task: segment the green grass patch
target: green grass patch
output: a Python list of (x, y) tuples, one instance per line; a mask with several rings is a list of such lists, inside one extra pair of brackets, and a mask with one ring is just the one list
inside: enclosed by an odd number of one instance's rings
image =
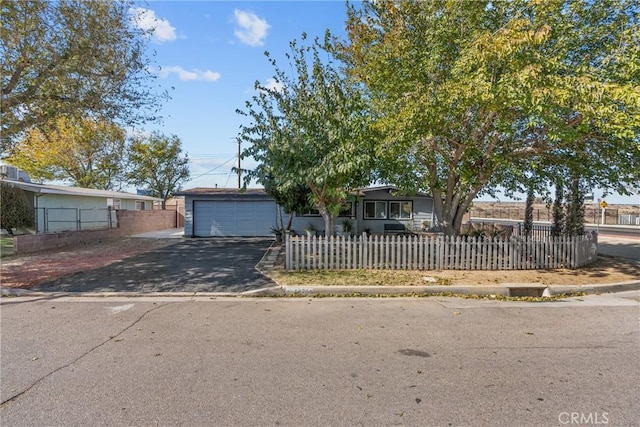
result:
[(14, 242), (13, 237), (9, 236), (4, 236), (4, 235), (0, 237), (0, 257), (11, 255), (14, 253)]
[(438, 277), (426, 271), (373, 270), (358, 269), (356, 270), (302, 270), (296, 271), (276, 270), (269, 274), (279, 285), (328, 286), (414, 286), (437, 285), (442, 286), (451, 284), (451, 279)]

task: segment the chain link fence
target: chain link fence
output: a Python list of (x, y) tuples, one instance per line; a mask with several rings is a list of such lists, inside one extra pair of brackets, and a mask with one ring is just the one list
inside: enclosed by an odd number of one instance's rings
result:
[(62, 208), (35, 208), (35, 223), (36, 233), (40, 234), (45, 233), (53, 233), (67, 231), (95, 230), (102, 229), (108, 229), (117, 227), (117, 220), (116, 211), (108, 208), (98, 209)]

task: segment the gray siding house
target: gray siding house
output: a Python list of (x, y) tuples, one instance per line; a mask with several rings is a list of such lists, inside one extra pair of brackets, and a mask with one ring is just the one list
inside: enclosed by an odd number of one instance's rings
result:
[[(185, 224), (184, 235), (194, 237), (229, 236), (261, 237), (274, 235), (272, 229), (278, 227), (281, 222), (287, 224), (289, 217), (263, 189), (193, 188), (175, 194), (185, 197)], [(434, 225), (433, 198), (421, 193), (411, 196), (401, 195), (394, 186), (367, 187), (359, 191), (335, 220), (339, 232), (345, 220), (350, 223), (352, 233), (359, 234), (366, 231), (370, 233), (384, 233), (385, 224), (402, 224), (409, 230), (422, 231)], [(324, 232), (324, 222), (318, 211), (313, 211), (296, 213), (292, 221), (292, 229), (297, 233), (301, 234), (311, 227), (320, 232)]]
[[(344, 222), (350, 222), (352, 234), (360, 234), (366, 231), (371, 234), (383, 234), (385, 226), (391, 224), (403, 225), (408, 231), (425, 231), (433, 225), (434, 219), (433, 198), (423, 193), (410, 196), (399, 193), (396, 186), (381, 186), (364, 188), (356, 195), (355, 200), (349, 203), (335, 220), (338, 231), (342, 231)], [(310, 225), (317, 231), (324, 232), (324, 221), (318, 212), (296, 214), (293, 220), (292, 227), (297, 232), (304, 232)]]

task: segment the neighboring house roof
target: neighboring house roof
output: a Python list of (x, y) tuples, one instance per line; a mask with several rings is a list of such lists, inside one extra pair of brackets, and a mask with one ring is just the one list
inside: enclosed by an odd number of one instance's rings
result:
[(72, 187), (47, 184), (29, 183), (11, 180), (3, 180), (0, 181), (14, 185), (26, 191), (43, 194), (51, 194), (77, 196), (103, 197), (108, 198), (131, 199), (135, 200), (156, 201), (163, 201), (159, 198), (139, 195), (131, 193), (105, 190), (91, 189), (79, 187)]

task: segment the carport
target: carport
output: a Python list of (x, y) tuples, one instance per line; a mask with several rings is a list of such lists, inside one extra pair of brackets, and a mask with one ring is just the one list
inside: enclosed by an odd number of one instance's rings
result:
[(248, 189), (244, 190), (223, 188), (195, 188), (175, 194), (185, 197), (185, 220), (184, 235), (192, 237), (212, 237), (216, 236), (237, 237), (264, 237), (272, 235), (271, 229), (277, 224), (277, 206), (274, 200), (262, 189)]

